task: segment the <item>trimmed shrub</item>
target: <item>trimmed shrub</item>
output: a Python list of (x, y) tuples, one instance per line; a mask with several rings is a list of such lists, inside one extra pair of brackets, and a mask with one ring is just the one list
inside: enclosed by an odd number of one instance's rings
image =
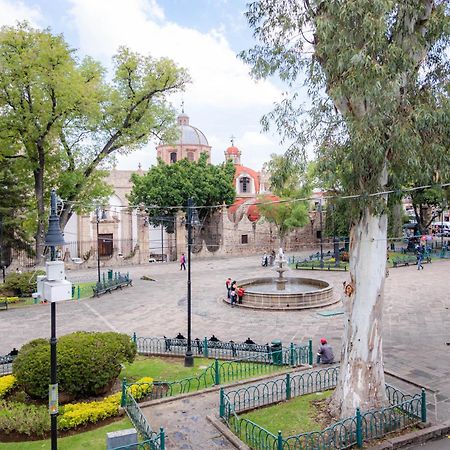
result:
[[(58, 382), (60, 392), (72, 398), (79, 398), (97, 395), (107, 392), (120, 373), (122, 363), (126, 361), (132, 362), (136, 354), (136, 347), (128, 335), (111, 332), (76, 332), (59, 338), (57, 346), (58, 372)], [(45, 399), (48, 395), (48, 386), (50, 382), (50, 343), (44, 339), (36, 339), (23, 346), (13, 364), (13, 372), (17, 379), (17, 383), (32, 397)]]
[[(121, 392), (105, 397), (102, 401), (84, 402), (64, 405), (61, 409), (61, 413), (58, 419), (58, 429), (69, 429), (90, 423), (95, 423), (109, 417), (113, 417), (119, 415), (119, 408), (121, 401)], [(144, 377), (136, 382), (141, 384), (134, 384), (129, 388), (131, 393), (136, 400), (138, 400), (151, 393), (153, 379), (149, 377)]]
[(29, 297), (32, 293), (36, 291), (37, 285), (37, 275), (45, 275), (45, 271), (37, 270), (38, 271), (19, 273), (11, 273), (7, 275), (4, 283), (1, 288), (1, 292), (8, 292), (14, 293), (14, 295)]
[(3, 398), (7, 392), (8, 393), (14, 387), (16, 382), (16, 378), (12, 375), (8, 375), (0, 377), (0, 398)]
[(49, 432), (50, 428), (50, 417), (47, 407), (43, 405), (41, 406), (31, 405), (15, 402), (5, 402), (4, 400), (0, 400), (0, 429), (5, 433), (18, 433), (30, 436), (44, 437)]

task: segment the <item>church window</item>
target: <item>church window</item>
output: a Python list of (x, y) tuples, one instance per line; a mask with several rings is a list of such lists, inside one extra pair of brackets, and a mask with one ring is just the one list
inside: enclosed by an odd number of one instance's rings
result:
[(250, 180), (249, 178), (244, 176), (245, 177), (241, 177), (239, 181), (240, 183), (240, 192), (242, 193), (246, 193), (250, 191)]
[(187, 154), (187, 159), (190, 161), (194, 161), (194, 153), (191, 151), (190, 150)]
[(170, 155), (170, 163), (175, 163), (177, 160), (177, 152), (171, 152)]
[(245, 235), (241, 235), (241, 244), (248, 244), (248, 236), (246, 233)]

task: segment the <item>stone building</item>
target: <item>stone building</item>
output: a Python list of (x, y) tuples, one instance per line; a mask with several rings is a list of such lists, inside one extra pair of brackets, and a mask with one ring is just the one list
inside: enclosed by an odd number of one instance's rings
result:
[[(114, 188), (114, 193), (98, 216), (95, 211), (85, 215), (73, 215), (64, 230), (67, 244), (64, 249), (65, 261), (76, 266), (92, 266), (96, 264), (98, 254), (102, 264), (107, 266), (163, 260), (176, 260), (186, 249), (187, 242), (185, 220), (183, 211), (177, 215), (174, 225), (174, 233), (167, 233), (162, 225), (158, 227), (150, 226), (144, 211), (130, 204), (127, 197), (132, 188), (131, 177), (133, 173), (144, 174), (140, 167), (137, 171), (112, 169), (106, 181)], [(225, 160), (232, 160), (236, 170), (234, 180), (236, 195), (235, 204), (207, 216), (201, 228), (194, 230), (194, 240), (193, 253), (197, 256), (258, 253), (278, 248), (279, 244), (275, 227), (260, 217), (257, 204), (262, 199), (269, 201), (278, 199), (269, 192), (269, 179), (267, 173), (244, 166), (241, 161), (242, 153), (232, 139), (231, 146), (224, 151)], [(204, 133), (190, 123), (189, 117), (184, 112), (178, 116), (179, 138), (173, 143), (160, 143), (156, 148), (157, 156), (169, 165), (184, 158), (197, 162), (202, 153), (207, 153), (209, 162), (211, 157), (211, 148)], [(305, 244), (317, 242), (317, 231), (319, 223), (314, 212), (310, 219), (311, 225), (292, 232), (287, 240), (286, 250), (302, 249)]]

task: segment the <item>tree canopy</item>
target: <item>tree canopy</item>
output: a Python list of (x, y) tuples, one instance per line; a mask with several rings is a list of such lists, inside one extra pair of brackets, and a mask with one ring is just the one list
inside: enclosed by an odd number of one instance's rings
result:
[[(339, 0), (325, 1), (257, 0), (248, 5), (247, 17), (259, 44), (240, 55), (252, 65), (252, 73), (257, 77), (266, 77), (276, 73), (289, 84), (290, 92), (262, 122), (267, 129), (273, 122), (284, 139), (292, 142), (287, 155), (296, 158), (307, 141), (315, 142), (320, 170), (333, 180), (332, 185), (336, 191), (359, 195), (348, 212), (352, 220), (350, 239), (350, 280), (353, 290), (344, 303), (346, 315), (339, 382), (330, 404), (332, 412), (343, 417), (353, 415), (356, 406), (364, 410), (386, 405), (382, 347), (382, 307), (386, 263), (387, 211), (387, 196), (382, 193), (388, 189), (399, 189), (411, 180), (411, 174), (419, 172), (424, 151), (428, 153), (430, 161), (442, 161), (438, 168), (448, 167), (448, 121), (449, 67), (447, 53), (449, 41), (449, 23), (448, 4), (443, 0)], [(308, 110), (300, 104), (297, 86), (304, 76), (312, 105)], [(428, 126), (436, 133), (431, 138), (427, 132)]]
[(285, 239), (291, 229), (303, 227), (308, 221), (308, 202), (295, 200), (299, 198), (308, 196), (310, 193), (310, 188), (308, 176), (303, 166), (295, 163), (289, 158), (284, 155), (272, 154), (269, 162), (265, 164), (265, 169), (268, 173), (270, 178), (270, 188), (273, 193), (279, 197), (280, 201), (271, 203), (265, 196), (260, 196), (258, 208), (261, 214), (269, 223), (273, 223), (277, 229), (281, 247), (285, 246)]
[(55, 36), (48, 30), (37, 30), (24, 23), (14, 27), (3, 27), (0, 32), (0, 151), (5, 158), (18, 158), (23, 171), (30, 180), (34, 194), (37, 223), (35, 234), (37, 250), (42, 244), (46, 219), (46, 206), (51, 186), (58, 188), (59, 194), (66, 201), (61, 216), (61, 226), (65, 225), (73, 211), (87, 203), (107, 197), (111, 191), (104, 182), (106, 164), (115, 152), (128, 152), (145, 145), (153, 135), (169, 140), (175, 136), (174, 112), (167, 100), (168, 95), (183, 89), (189, 78), (185, 71), (166, 58), (155, 59), (149, 56), (142, 56), (126, 48), (120, 48), (113, 59), (114, 72), (111, 81), (107, 81), (104, 68), (91, 58), (78, 59), (75, 51), (69, 48), (62, 36)]
[[(233, 203), (235, 196), (233, 181), (235, 169), (231, 161), (218, 165), (213, 165), (207, 162), (207, 154), (203, 152), (197, 162), (186, 159), (182, 159), (172, 164), (167, 164), (160, 160), (156, 166), (151, 167), (145, 175), (141, 176), (136, 174), (132, 175), (133, 188), (129, 198), (132, 204), (137, 205), (141, 204), (148, 209), (149, 219), (153, 224), (158, 225), (165, 222), (167, 231), (172, 232), (173, 217), (180, 209), (186, 205), (188, 198), (193, 198), (195, 206), (199, 207), (219, 205), (229, 205)], [(204, 218), (211, 209), (205, 208), (200, 208), (200, 219)]]

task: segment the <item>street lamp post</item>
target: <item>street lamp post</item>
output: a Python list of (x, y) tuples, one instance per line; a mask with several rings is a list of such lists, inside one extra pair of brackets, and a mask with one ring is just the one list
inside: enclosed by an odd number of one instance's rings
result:
[(194, 199), (190, 198), (188, 200), (187, 210), (188, 242), (188, 255), (187, 286), (187, 313), (188, 317), (187, 330), (187, 348), (184, 363), (185, 367), (193, 367), (194, 363), (191, 344), (192, 340), (191, 331), (191, 285), (191, 249), (193, 241), (192, 240), (192, 226), (198, 224), (197, 212), (194, 207), (193, 200)]
[(321, 197), (319, 203), (320, 223), (320, 267), (323, 267), (323, 226), (322, 207), (322, 201)]
[(100, 266), (100, 254), (99, 223), (100, 221), (106, 219), (105, 212), (100, 206), (96, 206), (96, 221), (97, 243), (97, 267), (98, 283), (102, 282), (101, 281)]
[[(49, 391), (49, 405), (51, 417), (51, 450), (57, 450), (57, 425), (58, 403), (57, 365), (57, 357), (56, 348), (57, 344), (56, 331), (56, 302), (51, 301), (51, 336), (50, 340), (51, 376)], [(51, 248), (51, 261), (56, 261), (56, 253), (55, 249), (57, 245), (63, 245), (65, 242), (60, 228), (59, 219), (56, 208), (56, 191), (52, 188), (51, 197), (51, 212), (49, 220), (49, 225), (47, 233), (45, 237), (45, 244)]]

